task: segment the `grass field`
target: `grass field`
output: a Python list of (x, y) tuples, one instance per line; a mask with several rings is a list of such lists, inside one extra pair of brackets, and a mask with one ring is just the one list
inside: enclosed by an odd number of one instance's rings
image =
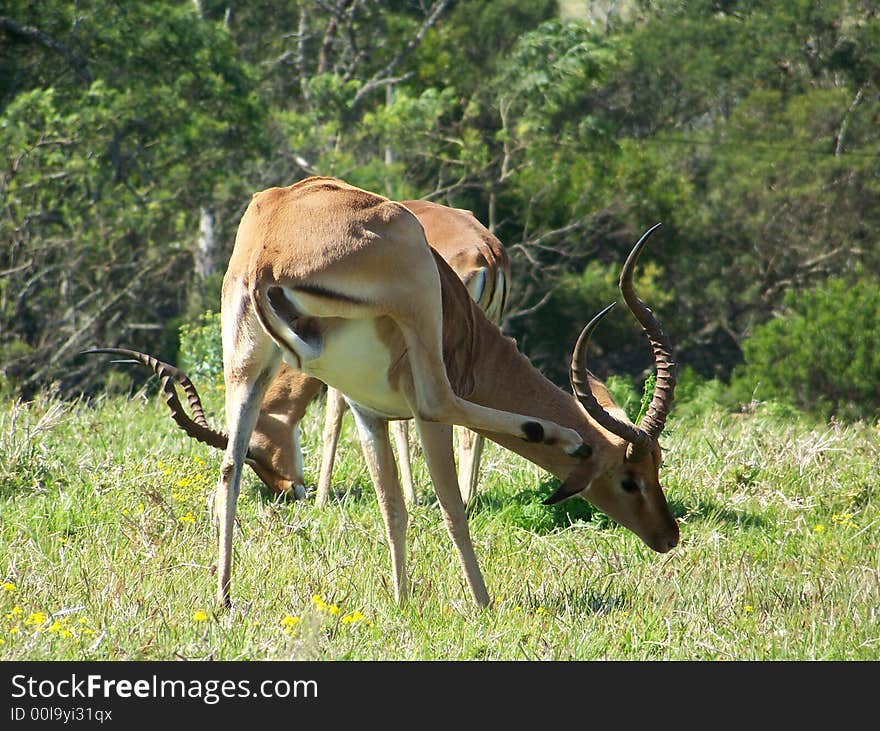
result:
[[(193, 442), (175, 428), (155, 396), (68, 403), (42, 398), (30, 404), (0, 404), (0, 660), (194, 659), (799, 659), (872, 660), (880, 658), (880, 551), (878, 547), (880, 436), (876, 425), (817, 424), (780, 408), (762, 407), (742, 416), (709, 409), (673, 417), (663, 439), (666, 457), (661, 479), (683, 530), (679, 547), (663, 557), (577, 499), (549, 509), (539, 503), (553, 486), (537, 468), (495, 445), (489, 445), (478, 498), (470, 510), (474, 541), (494, 604), (481, 612), (472, 605), (421, 459), (414, 460), (421, 501), (412, 511), (408, 546), (412, 599), (402, 610), (391, 599), (389, 558), (375, 497), (348, 416), (334, 479), (345, 495), (329, 509), (317, 510), (311, 502), (277, 503), (260, 495), (257, 478), (248, 470), (240, 501), (233, 570), (233, 610), (215, 610), (215, 544), (206, 502), (216, 480), (220, 454)], [(303, 425), (307, 479), (317, 482), (321, 408), (314, 407)]]

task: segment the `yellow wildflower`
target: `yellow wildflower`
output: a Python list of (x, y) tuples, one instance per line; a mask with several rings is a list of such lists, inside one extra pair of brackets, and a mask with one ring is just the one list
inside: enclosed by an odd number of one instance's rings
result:
[(330, 614), (334, 616), (339, 614), (340, 610), (338, 606), (334, 604), (335, 605), (332, 605), (327, 608)]
[(60, 636), (63, 638), (69, 638), (73, 637), (73, 632), (65, 629), (65, 630), (61, 631)]
[(35, 613), (31, 613), (25, 621), (25, 625), (41, 625), (45, 623), (48, 619), (48, 615), (44, 612), (37, 612)]
[(746, 613), (750, 613), (754, 611), (754, 607), (751, 605), (747, 604), (744, 606), (744, 610)]
[(813, 531), (813, 532), (820, 533), (824, 531), (825, 530), (825, 526), (823, 524), (819, 523), (814, 526)]
[(9, 633), (12, 634), (16, 634), (20, 631), (18, 626), (16, 626), (11, 628), (10, 627)]
[(2, 590), (8, 592), (15, 592), (17, 588), (15, 584), (7, 581), (2, 584)]
[(359, 622), (365, 619), (365, 615), (358, 611), (355, 611), (351, 613), (344, 616), (341, 620), (342, 624), (350, 624), (354, 623)]
[(208, 620), (208, 616), (203, 610), (197, 610), (193, 616), (193, 620), (197, 622), (202, 622)]
[(9, 614), (13, 616), (13, 617), (20, 616), (24, 613), (22, 609), (19, 605), (15, 605), (12, 609)]
[(54, 633), (64, 628), (62, 622), (55, 620), (48, 629), (48, 633)]
[(195, 524), (195, 518), (190, 511), (184, 515), (179, 518), (179, 522), (184, 523)]
[(287, 615), (281, 620), (281, 624), (285, 627), (291, 628), (297, 626), (301, 622), (300, 618), (295, 616)]

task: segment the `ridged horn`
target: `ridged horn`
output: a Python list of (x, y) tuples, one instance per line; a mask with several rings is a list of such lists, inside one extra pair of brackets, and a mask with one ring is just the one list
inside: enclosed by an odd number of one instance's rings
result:
[[(118, 348), (96, 348), (83, 351), (81, 354), (107, 354), (124, 356), (150, 368), (159, 377), (162, 390), (165, 394), (165, 401), (171, 412), (172, 420), (190, 436), (205, 444), (220, 449), (226, 449), (228, 437), (225, 433), (211, 428), (206, 420), (200, 398), (190, 379), (179, 369), (152, 356), (133, 350)], [(185, 393), (192, 413), (192, 418), (185, 411), (177, 395), (175, 383), (179, 384)]]
[(631, 461), (642, 459), (650, 450), (664, 427), (674, 396), (676, 364), (672, 355), (672, 347), (659, 322), (650, 310), (634, 292), (632, 280), (635, 265), (647, 239), (661, 224), (658, 223), (645, 232), (630, 252), (620, 274), (619, 287), (625, 302), (646, 333), (653, 351), (656, 373), (656, 380), (653, 398), (639, 426), (632, 425), (609, 414), (596, 400), (587, 382), (591, 376), (586, 365), (586, 353), (590, 337), (597, 324), (613, 306), (606, 307), (587, 324), (576, 343), (571, 360), (570, 375), (574, 393), (592, 418), (604, 428), (629, 442), (626, 458)]

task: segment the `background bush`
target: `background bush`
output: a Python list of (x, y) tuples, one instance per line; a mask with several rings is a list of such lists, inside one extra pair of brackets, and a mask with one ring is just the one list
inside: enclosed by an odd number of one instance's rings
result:
[(831, 279), (824, 284), (810, 291), (789, 293), (785, 298), (783, 311), (778, 317), (756, 327), (752, 335), (742, 343), (746, 363), (735, 371), (732, 387), (734, 395), (743, 401), (777, 399), (823, 416), (834, 414), (842, 418), (875, 417), (880, 409), (880, 289), (876, 281), (862, 280), (853, 283), (842, 279)]
[(194, 325), (184, 323), (179, 330), (180, 345), (179, 350), (180, 367), (189, 377), (195, 381), (197, 389), (200, 381), (222, 381), (223, 365), (220, 313), (209, 310), (198, 317)]

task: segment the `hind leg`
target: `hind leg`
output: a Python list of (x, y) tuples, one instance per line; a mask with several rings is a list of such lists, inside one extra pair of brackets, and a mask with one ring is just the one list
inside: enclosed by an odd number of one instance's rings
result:
[(395, 600), (400, 606), (406, 601), (408, 592), (406, 574), (406, 537), (408, 521), (408, 514), (397, 472), (388, 432), (388, 422), (363, 410), (353, 403), (349, 402), (361, 439), (363, 451), (374, 486), (385, 525), (390, 549)]
[(458, 554), (463, 573), (475, 603), (481, 607), (487, 606), (490, 601), (483, 576), (480, 570), (470, 534), (464, 507), (459, 491), (453, 456), (452, 426), (421, 421), (417, 419), (416, 423), (421, 437), (422, 446), (447, 529)]
[(530, 442), (557, 443), (569, 454), (574, 454), (584, 445), (580, 435), (574, 430), (547, 420), (491, 408), (464, 400), (455, 394), (449, 382), (442, 356), (441, 311), (440, 307), (435, 311), (426, 313), (420, 318), (395, 319), (406, 343), (412, 378), (412, 391), (406, 395), (415, 418), (424, 421), (463, 425), (475, 430), (507, 434)]
[(397, 450), (397, 457), (400, 473), (400, 479), (406, 500), (411, 505), (415, 504), (416, 497), (412, 473), (412, 467), (409, 443), (409, 437), (408, 420), (397, 420), (390, 423), (391, 430)]
[(458, 467), (460, 492), (463, 503), (467, 504), (473, 497), (475, 493), (479, 475), (479, 468), (485, 440), (483, 436), (463, 427), (456, 427), (455, 431), (458, 438), (459, 448), (459, 462)]
[(345, 408), (345, 403), (342, 393), (333, 387), (328, 386), (326, 399), (322, 457), (319, 482), (317, 490), (316, 501), (316, 506), (322, 506), (327, 503), (331, 488), (332, 474), (341, 426)]

